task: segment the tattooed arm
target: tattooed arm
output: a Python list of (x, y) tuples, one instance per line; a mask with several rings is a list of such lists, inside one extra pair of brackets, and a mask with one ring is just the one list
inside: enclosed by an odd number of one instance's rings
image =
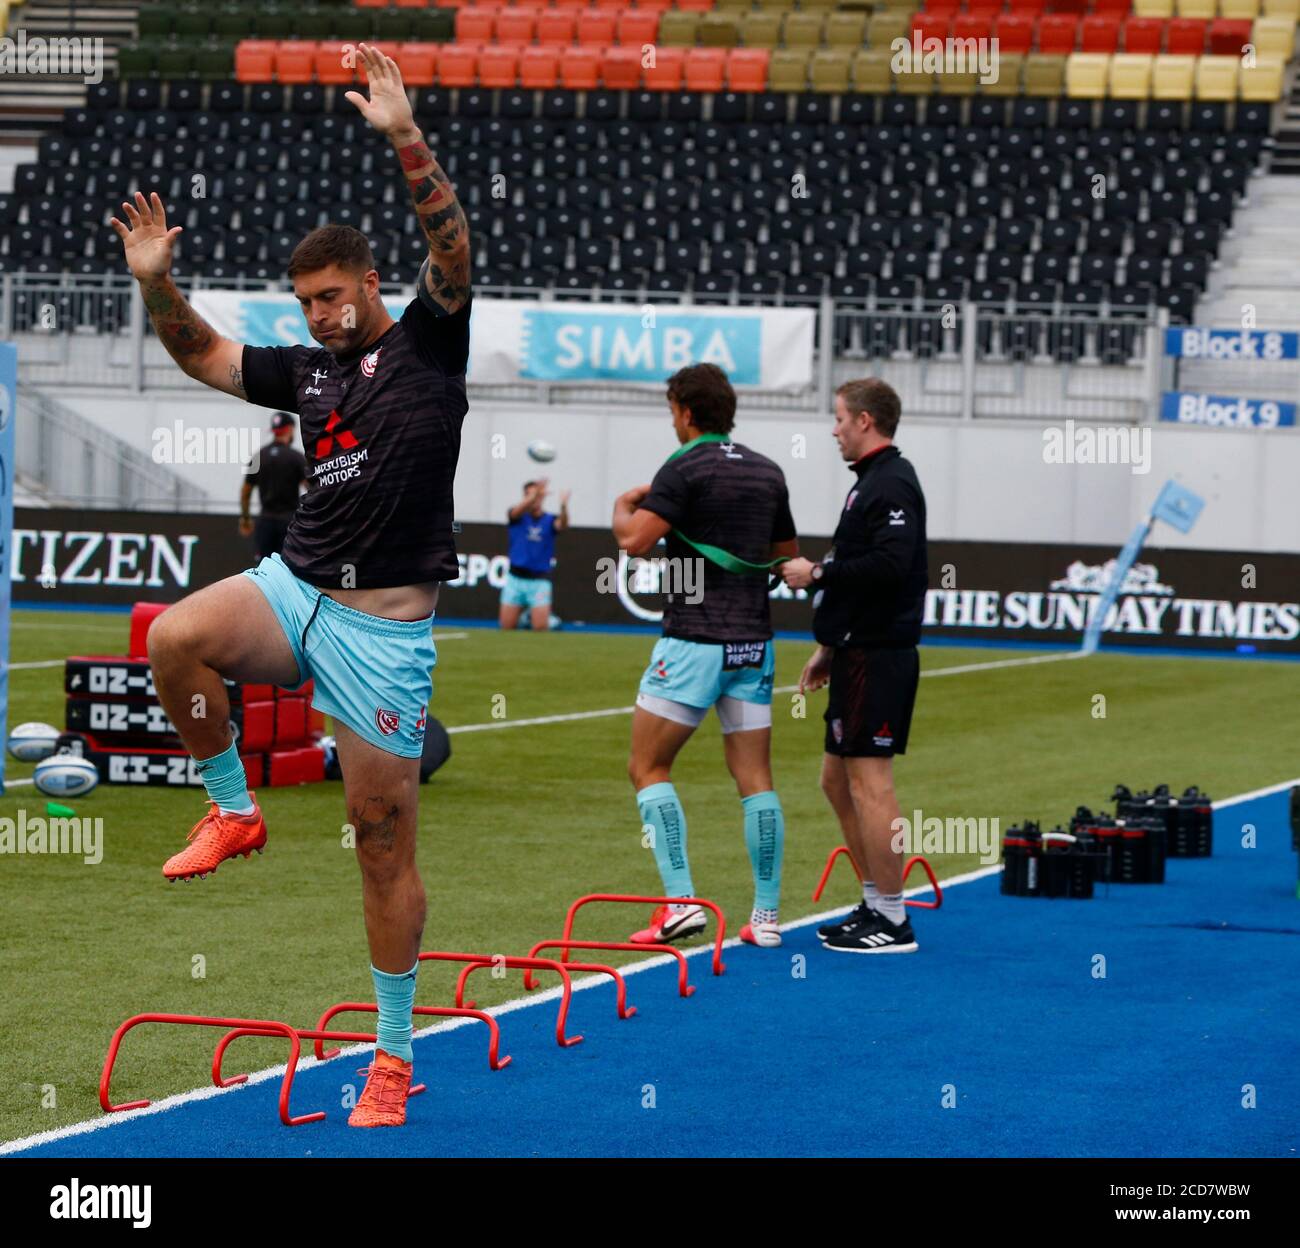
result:
[(165, 210), (159, 196), (154, 192), (148, 200), (137, 191), (134, 203), (127, 201), (122, 205), (129, 225), (113, 218), (111, 224), (124, 243), (126, 261), (138, 283), (157, 336), (184, 373), (215, 388), (245, 399), (242, 375), (242, 345), (221, 337), (197, 314), (170, 277), (172, 244), (181, 227), (167, 228)]
[(369, 87), (369, 99), (354, 90), (345, 97), (357, 106), (369, 123), (389, 138), (401, 161), (403, 173), (429, 249), (429, 259), (421, 266), (421, 281), (429, 302), (448, 316), (463, 307), (470, 295), (470, 246), (467, 219), (446, 175), (433, 156), (415, 123), (396, 62), (376, 49), (360, 43)]

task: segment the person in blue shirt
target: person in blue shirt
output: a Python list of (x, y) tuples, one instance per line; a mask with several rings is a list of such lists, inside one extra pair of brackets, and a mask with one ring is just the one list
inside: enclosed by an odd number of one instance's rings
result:
[(555, 539), (569, 525), (568, 506), (570, 491), (562, 493), (559, 515), (547, 513), (543, 508), (548, 489), (548, 478), (525, 482), (522, 500), (508, 510), (509, 538), (509, 569), (502, 592), (499, 611), (499, 624), (502, 629), (516, 629), (524, 608), (529, 609), (531, 629), (545, 631), (550, 627)]

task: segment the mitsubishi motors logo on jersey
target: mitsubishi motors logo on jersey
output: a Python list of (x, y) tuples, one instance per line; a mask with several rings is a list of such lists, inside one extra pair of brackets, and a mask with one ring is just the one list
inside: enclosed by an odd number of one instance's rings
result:
[(345, 430), (334, 434), (342, 419), (336, 409), (332, 410), (326, 422), (324, 434), (317, 440), (315, 454), (318, 461), (331, 455), (336, 442), (340, 450), (349, 450), (358, 446), (358, 440), (352, 432)]
[(399, 712), (377, 707), (375, 715), (376, 724), (379, 731), (386, 736), (390, 736), (397, 732), (400, 721)]
[(415, 724), (414, 733), (414, 737), (416, 741), (422, 741), (426, 731), (427, 723), (427, 705), (422, 706), (420, 714)]
[(887, 721), (876, 732), (873, 737), (873, 743), (878, 746), (885, 747), (892, 746), (894, 742), (894, 738)]
[(374, 376), (377, 369), (380, 353), (383, 348), (377, 348), (376, 350), (363, 358), (360, 365), (363, 375), (368, 378)]

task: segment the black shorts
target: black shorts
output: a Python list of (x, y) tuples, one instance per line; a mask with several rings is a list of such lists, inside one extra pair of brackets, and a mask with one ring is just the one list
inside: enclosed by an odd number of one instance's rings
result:
[(825, 751), (833, 755), (851, 757), (888, 757), (905, 752), (919, 680), (919, 655), (916, 648), (890, 649), (836, 647), (832, 658), (826, 721)]
[(260, 515), (255, 522), (253, 538), (258, 561), (273, 554), (281, 553), (292, 517)]

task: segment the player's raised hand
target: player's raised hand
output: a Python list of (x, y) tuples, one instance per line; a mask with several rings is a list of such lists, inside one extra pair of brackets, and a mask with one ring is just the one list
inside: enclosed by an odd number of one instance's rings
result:
[(414, 127), (413, 115), (399, 69), (395, 61), (377, 49), (361, 42), (358, 47), (368, 79), (369, 99), (359, 91), (348, 91), (344, 97), (356, 106), (370, 125), (388, 137)]
[(124, 201), (122, 206), (129, 225), (114, 217), (109, 222), (123, 242), (126, 261), (134, 277), (140, 281), (166, 276), (171, 271), (173, 240), (183, 229), (179, 226), (167, 227), (165, 210), (159, 195), (154, 191), (147, 200), (141, 192), (136, 192), (134, 202)]

